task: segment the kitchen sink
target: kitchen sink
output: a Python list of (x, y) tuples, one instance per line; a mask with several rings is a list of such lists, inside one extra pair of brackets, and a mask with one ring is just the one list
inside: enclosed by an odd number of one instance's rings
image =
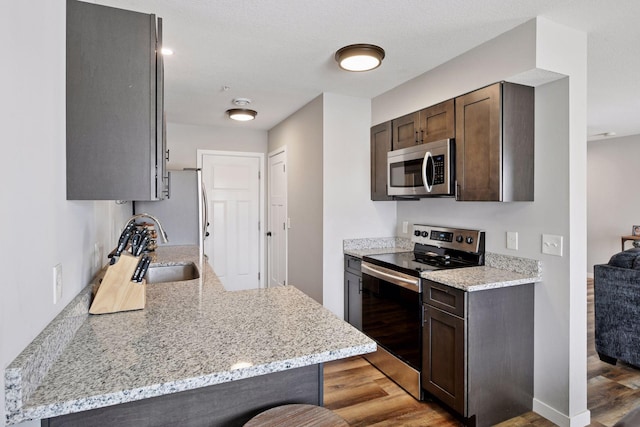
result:
[(164, 266), (154, 266), (149, 268), (144, 278), (145, 278), (148, 284), (157, 283), (174, 282), (190, 280), (200, 278), (198, 269), (194, 263), (188, 263), (186, 264)]

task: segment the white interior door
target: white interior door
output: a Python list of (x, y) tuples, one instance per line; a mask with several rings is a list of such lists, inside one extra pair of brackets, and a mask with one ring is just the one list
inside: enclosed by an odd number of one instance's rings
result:
[(227, 290), (240, 290), (260, 287), (260, 211), (260, 171), (263, 157), (259, 157), (250, 153), (227, 153), (213, 154), (203, 151), (199, 158), (202, 167), (203, 181), (207, 193), (209, 207), (210, 237), (205, 240), (205, 251), (209, 257), (209, 262)]
[(287, 188), (286, 161), (286, 151), (280, 151), (269, 154), (268, 165), (268, 220), (269, 222), (267, 236), (268, 236), (268, 286), (279, 286), (286, 285), (287, 279)]

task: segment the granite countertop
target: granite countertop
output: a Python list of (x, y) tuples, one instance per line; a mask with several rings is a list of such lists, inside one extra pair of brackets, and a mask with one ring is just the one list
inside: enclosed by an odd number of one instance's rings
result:
[(524, 274), (504, 269), (486, 266), (479, 266), (477, 267), (471, 267), (447, 270), (441, 270), (430, 272), (422, 272), (421, 277), (449, 286), (469, 292), (527, 284), (539, 282), (542, 280), (540, 275), (534, 274)]
[[(5, 371), (7, 425), (31, 419), (47, 418), (236, 380), (339, 359), (375, 351), (376, 345), (372, 340), (292, 286), (231, 292), (225, 290), (210, 266), (205, 262), (199, 279), (147, 285), (147, 302), (144, 310), (98, 315), (88, 315), (91, 285), (87, 286)], [(197, 247), (159, 247), (152, 266), (198, 262)]]
[[(541, 282), (542, 278), (542, 263), (537, 260), (487, 252), (485, 256), (485, 265), (483, 266), (425, 272), (421, 272), (421, 277), (469, 292)], [(396, 238), (372, 238), (343, 240), (343, 253), (361, 258), (364, 256), (385, 253), (413, 251), (413, 247), (410, 239), (394, 237)]]
[(351, 239), (347, 239), (343, 241), (343, 250), (345, 254), (361, 258), (364, 256), (377, 254), (399, 252), (413, 251), (413, 245), (410, 239), (395, 237), (390, 237), (388, 238), (373, 238)]

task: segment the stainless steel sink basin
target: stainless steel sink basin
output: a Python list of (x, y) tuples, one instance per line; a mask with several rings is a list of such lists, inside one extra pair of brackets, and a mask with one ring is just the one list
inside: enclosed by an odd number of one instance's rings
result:
[(156, 283), (173, 282), (190, 280), (200, 278), (198, 269), (194, 263), (188, 263), (186, 264), (163, 266), (154, 266), (149, 268), (145, 277), (148, 284)]

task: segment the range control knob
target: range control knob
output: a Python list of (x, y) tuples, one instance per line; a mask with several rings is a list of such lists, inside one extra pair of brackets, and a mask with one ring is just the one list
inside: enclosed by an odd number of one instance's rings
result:
[(468, 244), (472, 244), (474, 241), (473, 237), (469, 236), (467, 237), (466, 238), (466, 243)]
[(462, 235), (458, 235), (456, 238), (456, 240), (458, 243), (462, 243), (464, 239)]
[(421, 233), (419, 230), (415, 230), (414, 233), (415, 236), (418, 237), (422, 234)]
[(426, 236), (427, 238), (429, 234), (428, 231), (422, 231), (421, 233), (422, 237), (426, 238)]

